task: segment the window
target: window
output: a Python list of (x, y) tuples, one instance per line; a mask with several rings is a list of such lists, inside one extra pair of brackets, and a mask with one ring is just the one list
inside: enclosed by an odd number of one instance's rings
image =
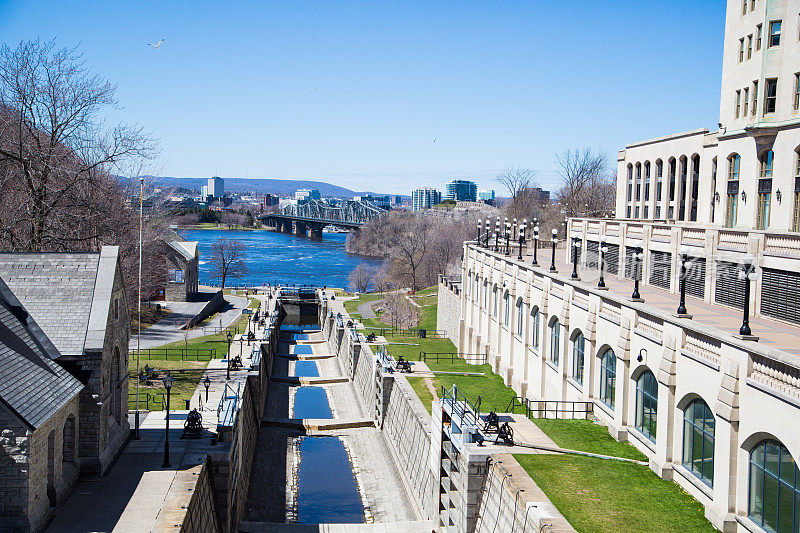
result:
[(742, 15), (746, 15), (748, 6), (748, 0), (742, 0)]
[[(648, 203), (650, 196), (650, 172), (651, 166), (648, 160), (644, 165), (645, 170), (644, 185), (644, 201)], [(646, 214), (645, 217), (646, 219)]]
[(540, 314), (538, 309), (534, 309), (532, 313), (531, 336), (531, 343), (534, 348), (539, 348), (539, 338), (540, 318)]
[(669, 162), (669, 200), (670, 202), (674, 201), (675, 195), (675, 190), (676, 182), (675, 184), (676, 174), (676, 160), (672, 157)]
[(660, 159), (656, 163), (656, 183), (655, 200), (656, 198), (655, 217), (656, 219), (660, 219), (661, 211), (661, 206), (663, 183), (663, 163)]
[(690, 207), (690, 221), (697, 221), (697, 210), (699, 194), (699, 182), (700, 160), (700, 155), (694, 155), (691, 160), (692, 164), (692, 180), (691, 184), (692, 186), (690, 198), (691, 202)]
[(603, 354), (601, 358), (600, 381), (600, 400), (613, 410), (615, 402), (616, 368), (616, 358), (612, 349), (608, 348)]
[(750, 6), (750, 10), (753, 11), (755, 9), (756, 1), (757, 0), (751, 0)]
[(736, 226), (737, 220), (739, 181), (740, 156), (737, 154), (732, 154), (728, 159), (729, 167), (727, 189), (726, 214), (726, 226), (732, 228)]
[(794, 195), (795, 201), (794, 206), (793, 227), (793, 231), (800, 231), (800, 147), (795, 152), (795, 157), (796, 163), (795, 167), (794, 190), (795, 191)]
[(795, 73), (795, 85), (794, 90), (793, 107), (794, 111), (798, 111), (800, 108), (800, 73)]
[(741, 102), (741, 91), (737, 89), (736, 94), (735, 114), (735, 118), (739, 118), (740, 114)]
[(637, 162), (636, 167), (636, 177), (635, 198), (636, 202), (639, 202), (641, 198), (641, 180), (642, 176), (641, 169), (641, 164)]
[(706, 484), (713, 487), (714, 436), (715, 426), (715, 420), (712, 412), (703, 400), (698, 399), (691, 402), (684, 411), (683, 448), (682, 464), (689, 471)]
[(716, 156), (712, 161), (712, 172), (711, 195), (712, 195), (711, 206), (710, 218), (712, 225), (715, 220), (715, 210), (716, 206), (715, 197), (717, 189), (717, 161)]
[(632, 165), (628, 164), (627, 183), (627, 201), (630, 202), (632, 197)]
[(495, 318), (498, 316), (498, 303), (499, 295), (497, 286), (496, 285), (493, 289), (493, 313), (492, 313)]
[(484, 280), (483, 285), (483, 307), (488, 309), (488, 285), (486, 280)]
[(560, 329), (560, 324), (557, 319), (552, 322), (551, 328), (550, 351), (550, 360), (553, 364), (558, 365), (559, 363)]
[(761, 442), (750, 451), (749, 470), (748, 517), (765, 530), (778, 533), (794, 533), (800, 530), (800, 471), (788, 450), (779, 441), (769, 439)]
[(770, 22), (770, 30), (768, 46), (771, 47), (778, 46), (780, 45), (781, 29), (781, 20)]
[(744, 88), (743, 91), (743, 106), (742, 117), (747, 117), (748, 113), (749, 105), (749, 88)]
[(174, 283), (184, 283), (184, 274), (183, 270), (177, 269), (175, 270), (169, 270), (168, 277), (169, 275), (169, 282)]
[(753, 50), (753, 36), (751, 33), (747, 38), (747, 56), (746, 56), (748, 60), (751, 59)]
[(744, 38), (740, 38), (739, 52), (738, 61), (741, 62), (744, 60), (744, 55), (745, 45)]
[(115, 298), (114, 301), (113, 312), (114, 318), (116, 321), (119, 317), (119, 298)]
[(753, 85), (752, 106), (752, 115), (755, 116), (757, 112), (758, 90), (758, 81), (756, 80), (757, 81), (753, 81)]
[(764, 113), (767, 114), (776, 112), (777, 88), (777, 84), (778, 80), (774, 78), (772, 79), (766, 79), (765, 82)]
[(637, 429), (650, 440), (654, 442), (656, 437), (657, 413), (657, 382), (653, 373), (649, 370), (645, 370), (637, 380), (636, 391), (636, 419), (635, 424)]
[(770, 215), (770, 206), (772, 182), (773, 156), (773, 152), (770, 150), (763, 153), (760, 159), (760, 178), (758, 182), (758, 201), (757, 224), (757, 229), (762, 230), (767, 229), (769, 225)]
[(681, 156), (680, 161), (681, 185), (679, 191), (680, 198), (679, 205), (679, 211), (678, 220), (685, 220), (686, 202), (686, 188), (688, 168), (689, 161), (685, 156)]
[(510, 296), (508, 292), (506, 292), (504, 298), (504, 325), (509, 327), (510, 319)]
[(480, 288), (478, 275), (476, 273), (474, 287), (474, 292), (473, 297), (476, 303), (480, 302), (479, 301), (479, 294), (480, 296), (479, 288)]
[(517, 335), (522, 336), (524, 331), (524, 320), (523, 307), (524, 305), (522, 299), (518, 299), (516, 307), (517, 315)]
[(758, 26), (757, 24), (756, 41), (756, 49), (757, 51), (761, 49), (762, 37), (762, 26), (760, 23)]
[(575, 337), (573, 343), (573, 379), (578, 383), (583, 385), (584, 360), (585, 338), (579, 331)]

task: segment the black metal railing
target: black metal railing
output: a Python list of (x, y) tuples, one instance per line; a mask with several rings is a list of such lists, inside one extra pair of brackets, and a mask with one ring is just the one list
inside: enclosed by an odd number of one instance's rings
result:
[(590, 419), (593, 414), (594, 403), (590, 401), (537, 400), (532, 400), (514, 396), (509, 403), (506, 412), (517, 413), (519, 408), (529, 418), (556, 419)]
[(478, 396), (477, 402), (473, 403), (467, 399), (464, 395), (459, 392), (455, 384), (449, 390), (441, 386), (441, 404), (449, 404), (451, 408), (451, 418), (457, 418), (478, 428), (480, 419), (480, 414), (481, 396)]
[(212, 359), (216, 357), (216, 351), (212, 348), (148, 348), (150, 349), (132, 350), (130, 355), (135, 356), (138, 352), (140, 359), (155, 360), (192, 360), (199, 361)]
[(392, 326), (383, 327), (369, 326), (365, 326), (365, 329), (375, 330), (379, 331), (381, 336), (399, 336), (425, 338), (444, 338), (447, 334), (446, 330), (441, 330), (421, 328), (417, 328), (405, 329)]
[[(139, 410), (146, 410), (150, 411), (157, 410), (164, 410), (164, 393), (154, 393), (139, 391), (139, 404), (138, 406)], [(128, 392), (128, 411), (136, 409), (136, 392)]]
[(237, 325), (231, 325), (222, 327), (218, 326), (212, 326), (203, 326), (199, 329), (206, 335), (209, 335), (225, 333), (226, 335), (229, 331), (232, 335), (236, 335), (240, 333), (240, 327)]
[(487, 354), (473, 353), (440, 352), (442, 353), (419, 351), (419, 360), (427, 362), (429, 361), (433, 362), (448, 361), (453, 364), (457, 359), (461, 359), (469, 364), (482, 365), (487, 363)]

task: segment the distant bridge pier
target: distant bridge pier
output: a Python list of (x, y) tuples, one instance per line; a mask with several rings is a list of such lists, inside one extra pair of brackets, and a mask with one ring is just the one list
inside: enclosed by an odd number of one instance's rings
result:
[(281, 225), (281, 232), (284, 233), (289, 234), (293, 233), (293, 223), (290, 219), (289, 221), (284, 221)]
[(294, 234), (300, 236), (306, 236), (307, 232), (307, 227), (305, 222), (298, 221), (294, 221)]
[(322, 232), (324, 225), (308, 223), (308, 237), (316, 239), (322, 239)]

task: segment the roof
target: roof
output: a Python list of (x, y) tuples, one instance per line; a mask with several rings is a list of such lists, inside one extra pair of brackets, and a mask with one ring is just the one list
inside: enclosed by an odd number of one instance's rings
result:
[(59, 356), (58, 351), (6, 284), (0, 278), (0, 402), (30, 428), (35, 429), (39, 427), (81, 391), (84, 385), (53, 360)]
[(167, 243), (171, 248), (177, 252), (188, 261), (190, 261), (197, 257), (197, 253), (198, 241), (180, 241), (168, 240)]
[(47, 336), (62, 355), (80, 355), (89, 350), (102, 350), (118, 254), (118, 246), (102, 247), (101, 253), (0, 253), (0, 276), (33, 317)]

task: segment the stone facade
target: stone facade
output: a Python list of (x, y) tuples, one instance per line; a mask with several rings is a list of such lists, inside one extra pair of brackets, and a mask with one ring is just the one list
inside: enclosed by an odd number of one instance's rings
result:
[(446, 337), (450, 339), (456, 347), (459, 345), (462, 323), (460, 319), (461, 315), (460, 282), (454, 282), (440, 276), (438, 289), (437, 329), (446, 331)]
[(164, 298), (168, 301), (188, 301), (195, 297), (198, 291), (199, 279), (198, 267), (199, 263), (199, 254), (197, 250), (197, 243), (184, 240), (175, 234), (166, 240), (165, 253), (165, 260), (167, 272), (167, 282), (164, 288)]

